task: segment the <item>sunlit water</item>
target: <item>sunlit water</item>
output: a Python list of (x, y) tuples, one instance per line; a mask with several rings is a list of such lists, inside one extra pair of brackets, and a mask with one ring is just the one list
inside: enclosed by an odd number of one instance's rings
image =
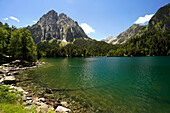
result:
[(96, 107), (98, 109), (104, 112), (122, 112), (145, 113), (170, 113), (170, 57), (101, 57), (97, 58), (44, 58), (40, 60), (42, 61), (49, 62), (49, 64), (44, 65), (34, 70), (28, 71), (28, 73), (34, 75), (37, 82), (44, 84), (49, 88), (60, 89), (66, 89), (65, 94), (70, 95), (70, 97), (74, 97), (80, 101)]

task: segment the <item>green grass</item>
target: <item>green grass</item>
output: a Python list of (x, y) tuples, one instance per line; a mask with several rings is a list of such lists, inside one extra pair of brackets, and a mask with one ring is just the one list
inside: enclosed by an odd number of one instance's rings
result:
[(9, 103), (0, 103), (0, 113), (37, 113), (33, 110), (30, 110), (32, 111), (25, 109), (24, 110), (22, 105), (11, 104)]
[[(31, 110), (24, 109), (24, 106), (22, 105), (23, 101), (21, 98), (21, 97), (23, 94), (23, 93), (16, 91), (15, 93), (13, 92), (9, 92), (9, 90), (13, 90), (7, 86), (0, 86), (0, 113), (37, 113), (36, 109), (35, 111), (36, 108), (32, 108)], [(55, 113), (55, 111), (53, 111), (52, 109), (47, 112), (49, 113)], [(20, 99), (20, 101), (17, 100)], [(21, 95), (19, 96), (16, 95)]]
[[(23, 109), (22, 101), (23, 102), (22, 100), (18, 101), (19, 97), (20, 99), (23, 94), (20, 92), (17, 91), (14, 93), (8, 91), (12, 89), (7, 86), (0, 86), (0, 113), (33, 113), (36, 111), (34, 110), (29, 111), (25, 109)], [(19, 95), (21, 96), (16, 96)]]

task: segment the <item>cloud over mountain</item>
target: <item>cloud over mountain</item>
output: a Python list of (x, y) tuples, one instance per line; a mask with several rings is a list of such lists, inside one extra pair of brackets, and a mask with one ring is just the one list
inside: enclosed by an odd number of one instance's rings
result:
[(149, 14), (151, 15), (146, 15), (143, 17), (139, 17), (135, 22), (135, 24), (144, 24), (144, 23), (149, 21), (153, 16), (155, 14)]
[(81, 23), (81, 25), (80, 25), (86, 34), (93, 33), (95, 33), (95, 30), (87, 24), (85, 23)]

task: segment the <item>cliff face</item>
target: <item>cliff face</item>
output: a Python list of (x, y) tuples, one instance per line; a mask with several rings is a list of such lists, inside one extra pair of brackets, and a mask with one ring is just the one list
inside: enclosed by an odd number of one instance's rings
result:
[(163, 32), (170, 33), (170, 3), (168, 4), (163, 7), (161, 7), (151, 19), (149, 22), (148, 29), (149, 30), (157, 30)]
[(74, 38), (87, 38), (87, 36), (83, 30), (78, 24), (78, 23), (73, 20), (63, 13), (59, 14), (59, 17), (58, 14), (53, 10), (52, 10), (47, 13), (48, 14), (43, 15), (37, 23), (30, 27), (27, 27), (28, 31), (29, 29), (30, 31), (35, 43), (37, 43), (46, 40), (48, 41), (53, 39), (67, 41), (72, 42)]

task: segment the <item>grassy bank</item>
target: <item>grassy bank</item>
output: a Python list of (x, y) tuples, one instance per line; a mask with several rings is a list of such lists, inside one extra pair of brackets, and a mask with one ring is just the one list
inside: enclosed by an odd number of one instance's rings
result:
[(14, 92), (11, 91), (14, 89), (10, 88), (8, 87), (10, 86), (0, 86), (0, 112), (3, 113), (35, 113), (35, 109), (30, 110), (24, 109), (22, 97), (23, 95), (23, 93), (18, 91)]

